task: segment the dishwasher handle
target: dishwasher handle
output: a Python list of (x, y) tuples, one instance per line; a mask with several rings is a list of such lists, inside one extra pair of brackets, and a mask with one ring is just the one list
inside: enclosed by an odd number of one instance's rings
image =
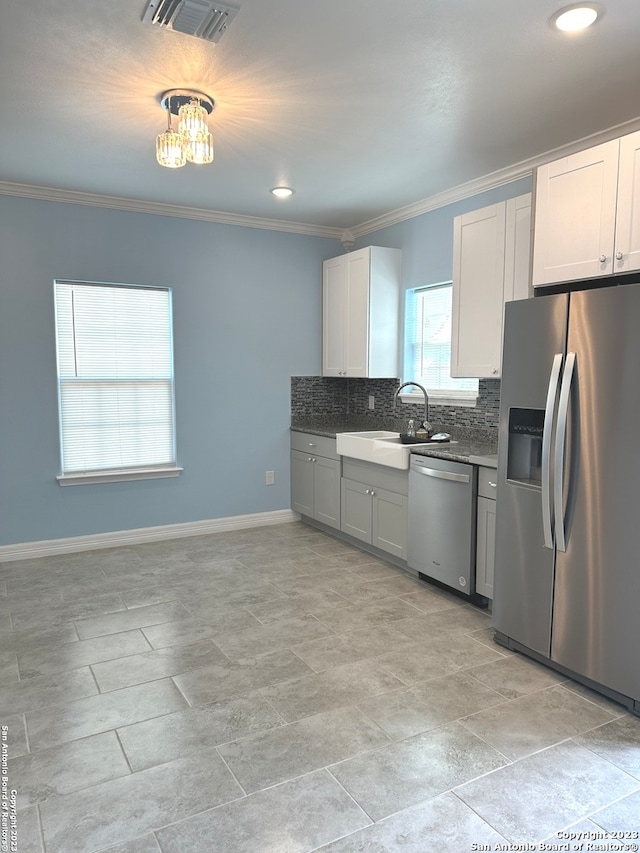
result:
[(416, 466), (411, 469), (416, 473), (435, 478), (440, 479), (468, 484), (470, 481), (470, 475), (445, 471), (419, 466)]

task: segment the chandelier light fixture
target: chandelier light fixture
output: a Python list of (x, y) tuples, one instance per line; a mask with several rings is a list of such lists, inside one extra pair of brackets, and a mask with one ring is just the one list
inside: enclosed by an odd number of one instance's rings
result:
[[(174, 89), (163, 93), (161, 97), (161, 105), (167, 112), (167, 130), (159, 134), (156, 141), (156, 155), (158, 164), (170, 168), (179, 168), (190, 162), (196, 164), (210, 164), (214, 158), (213, 139), (206, 122), (214, 107), (214, 100), (206, 94), (194, 90)], [(172, 115), (178, 118), (178, 127), (176, 131), (172, 125)]]

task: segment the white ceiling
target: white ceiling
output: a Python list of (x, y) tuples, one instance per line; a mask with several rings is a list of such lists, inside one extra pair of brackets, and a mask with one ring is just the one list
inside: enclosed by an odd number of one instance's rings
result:
[[(0, 13), (0, 191), (27, 194), (23, 184), (279, 220), (334, 229), (354, 228), (388, 214), (577, 140), (636, 119), (640, 114), (640, 3), (636, 0), (603, 0), (605, 15), (589, 31), (569, 37), (550, 29), (549, 18), (563, 3), (541, 0), (235, 0), (240, 10), (218, 45), (142, 23), (146, 0), (4, 0)], [(217, 155), (212, 165), (170, 170), (155, 163), (155, 138), (167, 122), (158, 98), (165, 89), (190, 87), (209, 93), (217, 103), (210, 123)], [(297, 191), (289, 201), (276, 201), (267, 191), (277, 184), (291, 185)]]

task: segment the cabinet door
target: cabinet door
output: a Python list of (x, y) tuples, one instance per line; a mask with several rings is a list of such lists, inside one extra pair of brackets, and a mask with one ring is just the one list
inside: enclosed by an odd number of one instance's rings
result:
[(398, 350), (401, 297), (400, 289), (401, 275), (401, 251), (397, 249), (378, 247), (369, 247), (370, 254), (368, 312), (368, 353), (367, 376), (371, 378), (389, 378), (398, 377)]
[(620, 153), (618, 187), (614, 272), (621, 273), (640, 269), (640, 131), (623, 137), (620, 141)]
[(314, 465), (312, 461), (312, 457), (305, 453), (295, 450), (291, 452), (291, 506), (294, 511), (313, 518), (314, 484)]
[(614, 140), (542, 166), (537, 170), (533, 264), (533, 285), (539, 285), (602, 276), (613, 272), (613, 259), (619, 140)]
[(369, 317), (370, 249), (366, 248), (346, 255), (346, 305), (345, 328), (345, 368), (347, 377), (364, 377), (368, 376)]
[(372, 544), (384, 551), (388, 552), (399, 558), (406, 560), (407, 556), (408, 523), (408, 497), (382, 489), (375, 488), (373, 499), (373, 517)]
[(371, 544), (372, 540), (372, 497), (370, 488), (358, 482), (342, 478), (341, 493), (341, 530), (364, 542)]
[(451, 373), (453, 377), (495, 378), (500, 375), (503, 299), (505, 230), (506, 211), (504, 202), (456, 217), (454, 221), (454, 235)]
[(314, 518), (334, 528), (340, 528), (340, 496), (341, 488), (340, 479), (341, 465), (340, 461), (317, 456), (313, 465), (313, 498)]
[(346, 307), (347, 301), (347, 273), (346, 256), (326, 260), (323, 265), (323, 376), (339, 376), (344, 375), (345, 361)]
[(503, 298), (505, 302), (517, 299), (524, 299), (530, 297), (531, 219), (531, 194), (526, 194), (506, 201), (505, 242), (505, 258)]
[(476, 592), (489, 598), (493, 599), (493, 584), (495, 557), (496, 501), (482, 497), (477, 498), (477, 547), (476, 570)]

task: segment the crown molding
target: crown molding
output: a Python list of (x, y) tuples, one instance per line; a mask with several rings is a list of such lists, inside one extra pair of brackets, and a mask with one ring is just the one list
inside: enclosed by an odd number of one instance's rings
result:
[(565, 157), (640, 129), (640, 117), (585, 137), (489, 174), (452, 188), (423, 200), (395, 210), (348, 229), (356, 239), (360, 237), (478, 194), (529, 176), (541, 165)]
[(81, 204), (119, 210), (181, 218), (291, 233), (340, 239), (345, 229), (268, 218), (248, 216), (225, 212), (165, 203), (150, 202), (128, 198), (24, 184), (0, 181), (0, 194), (42, 200), (76, 204)]
[(446, 206), (453, 203), (501, 186), (532, 174), (533, 167), (525, 168), (519, 164), (457, 186), (420, 201), (395, 210), (349, 229), (356, 239), (371, 233)]
[(394, 210), (348, 229), (245, 215), (165, 203), (143, 201), (129, 198), (0, 181), (0, 195), (9, 195), (44, 200), (96, 206), (120, 210), (181, 218), (313, 236), (332, 238), (342, 241), (347, 234), (349, 241), (418, 216), (529, 176), (541, 165), (616, 138), (640, 129), (640, 116), (629, 121), (606, 129), (452, 188), (422, 200)]

